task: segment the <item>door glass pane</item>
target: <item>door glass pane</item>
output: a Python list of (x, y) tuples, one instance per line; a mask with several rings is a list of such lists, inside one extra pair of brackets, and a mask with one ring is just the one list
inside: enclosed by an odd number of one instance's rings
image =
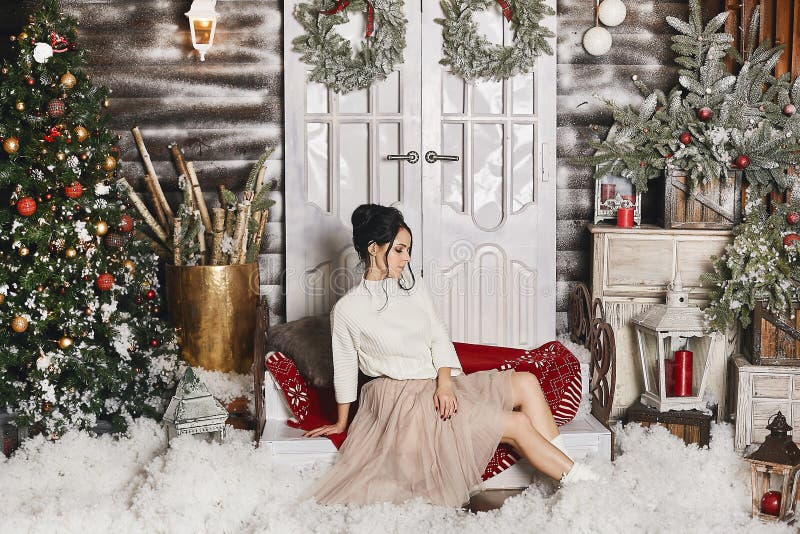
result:
[(328, 113), (328, 91), (326, 86), (322, 84), (313, 82), (307, 82), (306, 99), (306, 113)]
[(473, 102), (473, 113), (479, 115), (498, 115), (504, 113), (503, 98), (503, 91), (504, 81), (478, 81), (472, 86)]
[(446, 68), (442, 68), (442, 113), (447, 114), (463, 114), (465, 111), (464, 106), (465, 100), (464, 96), (465, 90), (465, 84), (462, 78), (456, 76), (449, 72)]
[(463, 182), (465, 160), (464, 155), (464, 123), (442, 123), (442, 138), (441, 145), (443, 154), (459, 156), (460, 160), (456, 162), (441, 162), (442, 182), (442, 203), (450, 205), (458, 212), (464, 212), (464, 180)]
[(349, 224), (352, 212), (358, 205), (368, 202), (368, 189), (369, 135), (368, 124), (362, 123), (342, 123), (339, 128), (339, 214), (344, 224)]
[(535, 178), (535, 163), (534, 124), (514, 124), (512, 128), (512, 186), (513, 190), (512, 213), (517, 212), (529, 203), (533, 202)]
[(534, 73), (522, 75), (514, 77), (512, 81), (512, 113), (516, 115), (532, 115), (534, 112)]
[(400, 123), (382, 123), (378, 125), (379, 147), (378, 161), (379, 169), (378, 177), (379, 199), (379, 204), (388, 205), (400, 200), (400, 186), (401, 166), (408, 163), (401, 161), (390, 161), (386, 159), (386, 155), (403, 153), (403, 149), (400, 145)]
[(357, 90), (344, 94), (338, 95), (338, 113), (354, 113), (363, 114), (369, 112), (369, 91), (367, 88), (362, 90)]
[(329, 125), (325, 123), (310, 123), (306, 124), (307, 132), (306, 174), (307, 184), (307, 201), (314, 203), (326, 212), (330, 212), (329, 197), (329, 147)]
[(400, 71), (393, 71), (384, 81), (380, 82), (376, 85), (377, 89), (377, 105), (378, 113), (400, 113)]
[(473, 123), (472, 190), (472, 213), (477, 224), (486, 230), (499, 225), (503, 215), (502, 195), (503, 191), (503, 124), (496, 124)]

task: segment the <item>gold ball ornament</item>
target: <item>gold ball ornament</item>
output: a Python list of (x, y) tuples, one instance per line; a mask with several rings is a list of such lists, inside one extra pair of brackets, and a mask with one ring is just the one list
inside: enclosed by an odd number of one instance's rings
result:
[(4, 294), (0, 294), (0, 305), (2, 305), (3, 304), (5, 299), (5, 295)]
[(134, 273), (136, 269), (136, 265), (134, 261), (129, 259), (123, 261), (123, 266), (127, 269), (130, 274)]
[(20, 256), (24, 257), (28, 256), (30, 252), (29, 248), (23, 246), (21, 246), (18, 252)]
[(66, 158), (65, 153), (61, 152), (58, 152), (56, 155), (56, 160), (60, 162), (66, 161), (65, 160)]
[(106, 156), (103, 162), (102, 166), (103, 170), (104, 170), (108, 172), (113, 171), (116, 167), (117, 163), (116, 159), (112, 156)]
[(26, 40), (28, 38), (28, 34), (27, 33), (23, 31), (18, 35), (18, 39), (22, 41)]
[(68, 71), (60, 77), (60, 84), (67, 89), (72, 89), (75, 85), (77, 81), (76, 77), (72, 73)]
[(107, 97), (103, 102), (103, 107), (108, 108), (110, 105), (110, 101)]
[(63, 350), (68, 348), (72, 346), (73, 345), (73, 341), (70, 337), (66, 336), (62, 336), (58, 341), (58, 346)]
[(88, 138), (89, 134), (88, 130), (82, 126), (76, 126), (73, 131), (75, 135), (78, 142), (83, 142)]
[(84, 314), (87, 316), (91, 316), (93, 313), (92, 308), (88, 307), (87, 306), (84, 310)]
[(71, 259), (76, 257), (77, 255), (77, 251), (74, 247), (70, 247), (65, 250), (65, 255), (66, 257)]
[(11, 324), (12, 330), (17, 333), (21, 333), (26, 331), (28, 327), (28, 321), (25, 317), (17, 316), (12, 319)]
[(20, 112), (24, 111), (25, 109), (25, 103), (21, 101), (19, 101), (15, 103), (15, 109)]
[(108, 233), (109, 229), (109, 226), (107, 222), (103, 221), (99, 221), (95, 224), (96, 234), (99, 236), (104, 236)]
[(8, 154), (14, 154), (18, 151), (20, 147), (18, 138), (12, 136), (5, 139), (3, 143), (3, 147), (4, 151)]

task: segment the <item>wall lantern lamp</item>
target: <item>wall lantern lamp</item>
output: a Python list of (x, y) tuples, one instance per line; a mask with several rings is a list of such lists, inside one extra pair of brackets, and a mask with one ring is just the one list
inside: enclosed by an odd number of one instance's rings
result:
[(218, 15), (215, 9), (216, 0), (194, 0), (189, 11), (185, 15), (189, 18), (192, 43), (194, 47), (199, 52), (201, 61), (205, 61), (205, 53), (212, 47)]

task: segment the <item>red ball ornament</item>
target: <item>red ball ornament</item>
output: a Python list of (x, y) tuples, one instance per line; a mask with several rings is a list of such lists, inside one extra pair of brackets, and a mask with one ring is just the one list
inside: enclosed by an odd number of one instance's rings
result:
[(151, 339), (150, 341), (150, 345), (155, 348), (159, 346), (159, 341), (156, 339)]
[(782, 107), (782, 112), (785, 116), (789, 117), (793, 116), (796, 112), (796, 108), (793, 104), (789, 103)]
[(131, 216), (127, 214), (123, 214), (119, 223), (118, 228), (121, 231), (125, 232), (129, 232), (133, 230), (134, 226), (134, 221)]
[(27, 85), (32, 86), (34, 85), (35, 81), (33, 77), (28, 76), (25, 80), (27, 84)]
[(57, 118), (63, 116), (65, 108), (64, 102), (59, 99), (53, 99), (48, 102), (47, 108), (47, 112), (50, 117)]
[(96, 285), (101, 291), (105, 291), (110, 290), (113, 286), (114, 282), (114, 278), (111, 274), (107, 273), (103, 273), (98, 276), (96, 281)]
[(681, 132), (679, 139), (682, 144), (687, 145), (691, 143), (691, 135), (687, 132), (683, 132), (682, 134)]
[(152, 300), (155, 298), (156, 294), (156, 292), (155, 291), (151, 289), (146, 292), (146, 295), (147, 299)]
[(735, 166), (741, 169), (743, 169), (747, 168), (750, 164), (750, 158), (746, 155), (738, 155), (735, 161)]
[(27, 217), (33, 215), (36, 210), (36, 204), (35, 200), (31, 197), (22, 197), (16, 204), (16, 209), (19, 215)]
[(772, 490), (765, 493), (762, 497), (760, 505), (762, 513), (774, 516), (778, 516), (780, 511), (781, 497), (781, 493), (777, 491)]
[(53, 197), (51, 193), (47, 193), (44, 195), (44, 199), (47, 201), (48, 201), (52, 200), (52, 196)]
[(108, 233), (105, 238), (105, 243), (107, 247), (112, 248), (122, 248), (125, 243), (125, 238), (121, 235), (117, 233)]
[(791, 233), (786, 235), (783, 239), (783, 243), (786, 248), (791, 247), (800, 242), (800, 235), (795, 233)]
[(704, 122), (710, 121), (713, 117), (713, 109), (704, 106), (697, 111), (697, 115), (698, 119)]
[(789, 224), (797, 224), (798, 221), (800, 221), (800, 215), (796, 212), (790, 212), (786, 215), (786, 219)]
[(73, 183), (65, 187), (65, 195), (69, 198), (73, 198), (73, 199), (81, 197), (84, 191), (83, 186), (78, 182), (73, 182)]

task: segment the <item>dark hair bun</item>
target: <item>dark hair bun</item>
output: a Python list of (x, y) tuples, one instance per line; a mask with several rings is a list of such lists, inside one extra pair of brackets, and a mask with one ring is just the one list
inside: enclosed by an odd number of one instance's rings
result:
[(351, 216), (351, 224), (354, 229), (365, 225), (384, 207), (376, 204), (361, 204), (353, 212)]

